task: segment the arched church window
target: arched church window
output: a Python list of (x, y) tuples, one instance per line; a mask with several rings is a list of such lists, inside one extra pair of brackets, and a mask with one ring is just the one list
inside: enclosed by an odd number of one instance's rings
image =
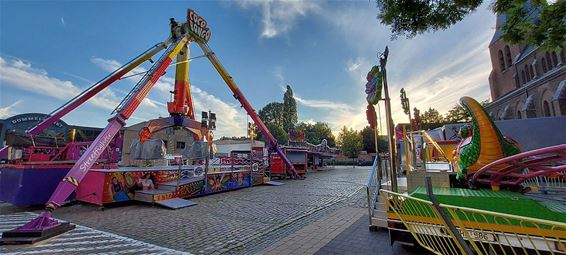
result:
[(503, 53), (500, 49), (498, 52), (499, 62), (501, 70), (502, 71), (504, 71), (506, 67), (505, 60), (503, 54)]
[(507, 62), (507, 65), (505, 66), (510, 67), (512, 65), (512, 61), (513, 61), (511, 57), (510, 49), (508, 45), (506, 45), (504, 49), (505, 53), (505, 57)]

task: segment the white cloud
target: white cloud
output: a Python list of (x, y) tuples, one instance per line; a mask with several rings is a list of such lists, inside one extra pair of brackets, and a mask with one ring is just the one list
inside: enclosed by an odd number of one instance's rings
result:
[(355, 59), (357, 60), (351, 61), (348, 65), (347, 70), (351, 72), (355, 71), (359, 68), (361, 64), (360, 62), (360, 58)]
[[(0, 80), (2, 83), (15, 88), (62, 100), (68, 100), (82, 92), (82, 90), (70, 81), (63, 80), (49, 76), (45, 70), (32, 67), (31, 64), (27, 63), (20, 59), (10, 59), (6, 60), (0, 57)], [(98, 107), (108, 109), (113, 109), (118, 104), (118, 100), (112, 91), (108, 89), (89, 100), (89, 102)]]
[(191, 85), (191, 89), (195, 111), (195, 113), (199, 113), (202, 111), (206, 111), (210, 110), (216, 113), (217, 117), (217, 126), (216, 137), (225, 136), (244, 136), (246, 133), (247, 123), (247, 113), (241, 108), (236, 105), (230, 103), (226, 103), (216, 96), (212, 95), (196, 86)]
[[(195, 115), (195, 119), (200, 120), (200, 112), (211, 110), (217, 114), (217, 129), (215, 133), (215, 137), (228, 136), (243, 136), (246, 132), (246, 113), (236, 105), (224, 102), (219, 98), (203, 90), (199, 87), (191, 83), (191, 91)], [(167, 110), (167, 105), (161, 102), (169, 99), (170, 93), (174, 88), (175, 79), (168, 76), (162, 76), (156, 83), (154, 87), (158, 93), (157, 95), (162, 100), (157, 100), (149, 98), (145, 98), (142, 103), (143, 110), (138, 109), (132, 118), (136, 120), (144, 121), (162, 116), (168, 115)], [(91, 62), (103, 69), (107, 71), (113, 71), (123, 65), (119, 61), (112, 59), (105, 59), (97, 57), (92, 57)], [(130, 73), (144, 72), (147, 70), (139, 66)], [(133, 82), (141, 77), (137, 77), (137, 79), (132, 79)]]
[(62, 25), (66, 25), (64, 17), (61, 17), (60, 20)]
[(262, 29), (260, 35), (261, 38), (273, 38), (288, 33), (297, 22), (298, 18), (306, 16), (308, 13), (315, 12), (320, 8), (316, 1), (283, 0), (267, 0), (263, 1), (251, 0), (244, 0), (239, 2), (240, 7), (245, 8), (260, 8), (262, 17)]
[(316, 108), (326, 109), (331, 110), (347, 111), (351, 111), (354, 109), (350, 105), (336, 101), (325, 100), (315, 99), (306, 99), (301, 97), (297, 95), (294, 95), (295, 100), (300, 104), (307, 107)]
[[(482, 9), (445, 31), (420, 35), (410, 40), (402, 39), (391, 42), (389, 38), (390, 32), (388, 27), (380, 25), (375, 15), (376, 11), (375, 4), (369, 1), (367, 8), (364, 4), (346, 4), (338, 8), (326, 6), (316, 13), (338, 32), (337, 38), (346, 38), (345, 44), (355, 55), (345, 62), (345, 72), (349, 75), (353, 85), (352, 93), (359, 93), (358, 99), (347, 103), (354, 111), (330, 112), (321, 117), (339, 127), (344, 125), (358, 129), (366, 125), (365, 109), (366, 105), (363, 87), (366, 82), (365, 77), (371, 66), (377, 64), (376, 53), (388, 45), (390, 49), (388, 68), (388, 78), (394, 123), (408, 122), (408, 117), (403, 113), (399, 100), (399, 90), (404, 87), (411, 102), (411, 108), (418, 107), (421, 111), (433, 107), (444, 113), (457, 103), (461, 96), (471, 96), (481, 100), (489, 97), (488, 77), (491, 67), (488, 49), (488, 43), (493, 33), (492, 28), (496, 18), (488, 10)], [(382, 127), (386, 118), (382, 118)]]
[(16, 114), (16, 113), (14, 110), (14, 109), (17, 105), (21, 103), (21, 100), (19, 100), (5, 107), (0, 107), (0, 118), (7, 118), (12, 116)]
[[(123, 64), (116, 60), (112, 59), (106, 59), (94, 56), (92, 57), (91, 58), (91, 62), (105, 71), (109, 72), (113, 72), (119, 68), (122, 67)], [(136, 74), (140, 74), (145, 72), (148, 71), (144, 68), (140, 66), (138, 66), (131, 71), (124, 75), (123, 77), (125, 77)], [(135, 80), (138, 80), (142, 77), (137, 75), (132, 77), (131, 78)]]

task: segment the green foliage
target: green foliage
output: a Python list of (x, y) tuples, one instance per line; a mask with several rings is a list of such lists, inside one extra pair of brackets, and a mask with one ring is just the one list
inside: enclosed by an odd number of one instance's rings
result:
[[(501, 29), (502, 29), (504, 40), (514, 43), (529, 44), (541, 46), (549, 50), (559, 50), (566, 39), (566, 1), (556, 1), (550, 5), (547, 1), (533, 0), (528, 5), (526, 0), (499, 0), (494, 3), (493, 8), (494, 12), (506, 14), (508, 19)], [(531, 17), (537, 8), (541, 11), (536, 18)]]
[(465, 110), (465, 108), (458, 104), (456, 104), (453, 108), (449, 110), (449, 111), (444, 118), (445, 123), (454, 123), (469, 122), (471, 121), (471, 117), (469, 113)]
[[(283, 145), (288, 143), (288, 133), (280, 126), (270, 123), (266, 124), (266, 125), (271, 134), (272, 134), (279, 144), (283, 144)], [(264, 139), (262, 138), (262, 140), (266, 140)]]
[(284, 130), (288, 130), (289, 128), (293, 128), (298, 121), (297, 106), (296, 102), (293, 96), (293, 92), (290, 86), (291, 85), (287, 85), (287, 89), (284, 95), (283, 104), (283, 117), (282, 122), (283, 120), (283, 126)]
[[(563, 43), (566, 39), (566, 1), (560, 0), (551, 3), (541, 0), (531, 0), (531, 8), (525, 8), (527, 0), (494, 0), (492, 8), (495, 13), (506, 14), (508, 18), (506, 23), (502, 28), (503, 38), (510, 43), (519, 44), (531, 44), (555, 50), (561, 48)], [(413, 1), (403, 0), (377, 0), (378, 18), (382, 23), (391, 27), (392, 37), (403, 36), (410, 38), (429, 31), (443, 30), (460, 21), (479, 7), (484, 0), (470, 0), (466, 1), (450, 0), (417, 0)], [(529, 17), (533, 12), (532, 8), (540, 8), (540, 12), (535, 19)]]
[[(414, 115), (413, 118), (418, 118), (419, 125), (418, 129), (424, 130), (428, 130), (437, 128), (442, 126), (446, 124), (457, 123), (462, 123), (471, 122), (472, 118), (466, 109), (459, 104), (455, 105), (446, 113), (444, 117), (435, 109), (430, 106), (428, 110), (421, 114), (419, 110), (415, 106), (413, 110)], [(486, 107), (489, 102), (489, 98), (481, 102), (482, 107)]]
[(362, 150), (363, 146), (362, 141), (362, 137), (360, 133), (350, 128), (349, 130), (345, 125), (340, 132), (338, 136), (337, 143), (340, 147), (344, 155), (351, 158), (357, 157), (358, 153)]
[[(367, 126), (359, 133), (361, 133), (363, 145), (363, 150), (367, 151), (369, 153), (375, 153), (375, 133), (373, 129), (369, 126)], [(378, 148), (380, 153), (386, 152), (388, 151), (388, 147), (387, 138), (386, 136), (379, 136), (378, 139)]]
[(443, 30), (460, 21), (467, 15), (475, 10), (482, 2), (482, 0), (470, 0), (466, 1), (450, 0), (417, 0), (413, 1), (403, 0), (377, 0), (377, 5), (379, 10), (378, 17), (383, 24), (390, 26), (393, 34), (392, 37), (394, 38), (401, 35), (411, 38), (419, 34), (432, 30), (432, 31)]
[(259, 116), (266, 125), (268, 124), (272, 124), (278, 126), (283, 126), (283, 112), (284, 107), (282, 103), (276, 102), (271, 102), (265, 106), (260, 110), (258, 114)]
[(320, 144), (323, 139), (326, 139), (328, 146), (333, 147), (336, 145), (335, 138), (332, 132), (327, 123), (321, 122), (317, 122), (313, 124), (302, 122), (297, 124), (296, 129), (300, 129), (304, 131), (305, 135), (305, 140), (310, 143), (316, 145)]
[(424, 124), (444, 123), (444, 119), (440, 113), (435, 109), (431, 107), (429, 107), (429, 109), (422, 114), (421, 117), (421, 123)]

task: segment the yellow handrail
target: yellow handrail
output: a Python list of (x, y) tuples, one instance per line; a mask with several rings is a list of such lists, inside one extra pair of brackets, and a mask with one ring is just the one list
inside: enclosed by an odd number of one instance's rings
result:
[(438, 205), (446, 212), (459, 233), (452, 233), (440, 216), (438, 212), (430, 201), (425, 200), (385, 190), (381, 190), (382, 197), (387, 201), (388, 211), (388, 219), (400, 220), (421, 246), (437, 254), (463, 254), (462, 249), (453, 237), (458, 234), (468, 241), (470, 248), (479, 254), (566, 254), (566, 223), (489, 211), (443, 204)]

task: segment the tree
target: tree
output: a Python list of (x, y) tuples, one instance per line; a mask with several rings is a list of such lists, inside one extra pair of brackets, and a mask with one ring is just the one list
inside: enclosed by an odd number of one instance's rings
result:
[(276, 102), (271, 102), (265, 106), (260, 110), (258, 114), (261, 119), (266, 125), (269, 124), (273, 124), (277, 126), (283, 127), (283, 115), (284, 107), (282, 103)]
[[(375, 133), (373, 129), (369, 126), (367, 126), (359, 133), (361, 133), (363, 146), (363, 150), (367, 151), (369, 153), (375, 153)], [(388, 147), (387, 138), (386, 136), (379, 136), (378, 139), (378, 148), (380, 153), (383, 153), (388, 151)]]
[(456, 104), (453, 108), (449, 110), (444, 119), (446, 123), (455, 123), (470, 122), (471, 120), (470, 114), (460, 105)]
[[(284, 145), (288, 143), (288, 133), (280, 126), (276, 125), (272, 123), (270, 123), (266, 124), (266, 126), (269, 131), (274, 137), (277, 141), (279, 145), (280, 144)], [(265, 141), (265, 137), (264, 139), (262, 134), (262, 138), (261, 140)]]
[(420, 127), (418, 128), (425, 130), (433, 129), (441, 126), (445, 123), (443, 118), (437, 110), (431, 107), (429, 107), (429, 109), (420, 115)]
[(345, 125), (340, 132), (338, 136), (337, 142), (341, 149), (344, 155), (350, 158), (355, 158), (362, 149), (363, 148), (362, 141), (362, 137), (360, 133), (350, 128), (349, 130)]
[(373, 129), (369, 126), (367, 126), (361, 131), (363, 146), (363, 150), (367, 151), (369, 153), (375, 153), (375, 133)]
[(287, 89), (284, 95), (283, 104), (283, 116), (283, 126), (284, 130), (288, 130), (289, 128), (293, 128), (295, 124), (297, 124), (298, 120), (297, 109), (297, 105), (295, 100), (293, 96), (293, 92), (290, 86), (291, 85), (287, 85)]
[(305, 140), (310, 143), (315, 145), (320, 144), (323, 139), (326, 139), (328, 146), (333, 147), (336, 145), (334, 136), (332, 132), (327, 123), (321, 122), (317, 122), (313, 124), (302, 122), (297, 124), (296, 128), (304, 131), (305, 135)]
[(429, 109), (422, 114), (421, 118), (421, 122), (426, 123), (443, 123), (443, 118), (437, 110), (431, 107), (429, 107)]
[[(532, 44), (555, 50), (561, 48), (563, 43), (566, 39), (566, 1), (559, 0), (552, 3), (539, 0), (493, 0), (492, 11), (498, 14), (503, 14), (507, 16), (507, 22), (500, 28), (506, 41), (516, 44)], [(466, 1), (452, 0), (417, 0), (413, 1), (403, 0), (377, 0), (378, 18), (381, 23), (391, 27), (392, 37), (403, 36), (410, 38), (422, 33), (447, 29), (474, 11), (482, 4), (483, 0), (470, 0)], [(540, 12), (536, 13), (535, 8), (539, 8)]]

